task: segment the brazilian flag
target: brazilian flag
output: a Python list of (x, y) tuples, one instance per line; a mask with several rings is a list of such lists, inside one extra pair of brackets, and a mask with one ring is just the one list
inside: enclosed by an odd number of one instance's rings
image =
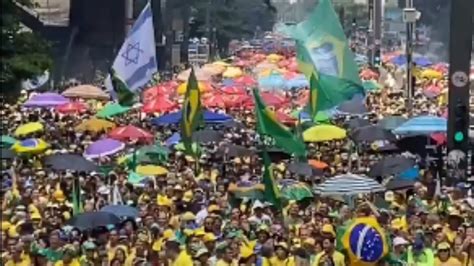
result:
[(282, 210), (282, 205), (281, 194), (276, 181), (275, 180), (273, 175), (273, 171), (270, 158), (267, 152), (265, 150), (263, 153), (264, 172), (263, 176), (264, 194), (264, 200), (270, 203), (276, 208)]
[(82, 211), (83, 213), (83, 206), (81, 196), (81, 192), (80, 186), (79, 177), (74, 177), (72, 187), (72, 199), (73, 211), (73, 215), (76, 215), (81, 213)]
[(285, 151), (290, 154), (293, 154), (297, 157), (302, 157), (306, 156), (306, 148), (304, 143), (300, 137), (294, 134), (277, 120), (274, 112), (267, 107), (264, 103), (257, 89), (254, 89), (253, 91), (255, 103), (255, 109), (257, 121), (257, 130), (259, 134), (270, 137), (272, 138), (277, 146)]
[(130, 91), (124, 81), (121, 80), (112, 68), (109, 74), (110, 74), (111, 86), (112, 84), (113, 91), (118, 101), (121, 106), (131, 106), (135, 103), (137, 102), (137, 95)]
[(198, 83), (193, 69), (192, 69), (187, 83), (187, 87), (183, 104), (182, 108), (181, 131), (181, 135), (182, 141), (184, 145), (186, 153), (192, 155), (196, 155), (192, 148), (192, 135), (202, 121), (202, 113), (201, 106), (200, 91), (198, 87)]
[(359, 76), (358, 66), (350, 49), (342, 27), (330, 0), (321, 0), (308, 19), (295, 26), (293, 37), (296, 39), (297, 59), (299, 69), (310, 81), (312, 94), (309, 105), (312, 116), (319, 110), (326, 110), (335, 107), (343, 102), (351, 99), (357, 94), (364, 94), (364, 90), (361, 82)]

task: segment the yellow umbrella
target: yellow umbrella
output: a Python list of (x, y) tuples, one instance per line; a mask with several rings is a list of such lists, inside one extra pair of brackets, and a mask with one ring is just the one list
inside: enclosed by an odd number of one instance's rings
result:
[[(187, 81), (186, 83), (182, 83), (182, 84), (178, 86), (177, 91), (178, 94), (183, 95), (186, 93), (187, 85)], [(209, 90), (208, 86), (204, 83), (200, 82), (198, 82), (198, 87), (201, 93), (206, 92)]]
[(428, 69), (421, 72), (421, 76), (422, 78), (435, 79), (441, 79), (443, 76), (444, 75), (440, 72), (432, 69)]
[(283, 57), (277, 54), (271, 54), (267, 56), (267, 60), (271, 62), (277, 62), (281, 60), (282, 58)]
[(15, 130), (14, 135), (17, 136), (22, 136), (37, 132), (42, 131), (44, 130), (44, 126), (41, 123), (37, 122), (32, 122), (20, 126)]
[(160, 166), (154, 165), (141, 165), (137, 167), (136, 172), (137, 173), (143, 176), (147, 176), (164, 175), (168, 173), (168, 170), (165, 168)]
[(96, 118), (92, 118), (81, 123), (80, 125), (76, 126), (75, 130), (80, 132), (87, 131), (96, 132), (109, 130), (115, 128), (116, 126), (115, 124), (106, 120)]
[[(202, 69), (194, 69), (195, 76), (198, 81), (207, 81), (211, 79), (212, 75), (212, 74)], [(191, 69), (187, 69), (189, 70), (182, 71), (182, 72), (178, 74), (177, 79), (181, 81), (187, 81), (189, 78), (191, 71)]]
[(335, 140), (342, 139), (346, 137), (346, 131), (336, 126), (330, 125), (317, 125), (308, 129), (303, 132), (303, 137), (304, 141), (309, 142), (321, 142)]
[(217, 61), (212, 63), (214, 65), (224, 66), (227, 67), (231, 65), (227, 63), (222, 61)]
[(231, 78), (236, 78), (242, 76), (243, 74), (242, 70), (238, 67), (228, 67), (226, 71), (222, 74), (224, 76), (222, 77)]
[(202, 70), (209, 73), (213, 75), (217, 75), (221, 74), (226, 71), (226, 67), (221, 65), (209, 64), (205, 64), (202, 68)]
[(16, 142), (12, 147), (12, 151), (13, 150), (17, 153), (41, 153), (49, 147), (50, 146), (46, 142), (41, 139), (37, 139), (31, 138), (33, 139), (28, 139), (21, 141)]

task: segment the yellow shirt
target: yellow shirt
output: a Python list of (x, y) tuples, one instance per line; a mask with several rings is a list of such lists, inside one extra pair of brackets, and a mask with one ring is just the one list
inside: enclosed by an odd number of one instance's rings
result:
[(270, 259), (270, 265), (275, 266), (295, 266), (295, 261), (294, 257), (291, 256), (284, 260), (280, 260), (278, 257), (275, 256)]
[[(332, 255), (332, 258), (334, 262), (334, 266), (345, 266), (345, 258), (343, 254), (337, 251), (334, 251)], [(313, 266), (318, 266), (321, 260), (325, 254), (325, 252), (323, 251), (316, 255), (315, 260), (313, 264)]]
[(221, 259), (217, 261), (215, 266), (236, 266), (239, 264), (235, 261), (230, 262), (232, 263), (228, 263)]
[(180, 252), (180, 253), (176, 259), (173, 263), (172, 266), (192, 266), (193, 264), (193, 262), (191, 256), (184, 250)]
[(54, 266), (81, 266), (79, 261), (77, 259), (73, 259), (70, 264), (64, 264), (63, 260), (61, 260), (55, 263)]
[(461, 262), (457, 259), (453, 257), (451, 257), (445, 262), (441, 262), (438, 257), (437, 259), (436, 257), (435, 262), (435, 266), (462, 266)]
[(11, 260), (11, 259), (6, 262), (5, 266), (27, 266), (32, 265), (30, 256), (28, 255), (21, 255), (21, 261), (16, 263)]

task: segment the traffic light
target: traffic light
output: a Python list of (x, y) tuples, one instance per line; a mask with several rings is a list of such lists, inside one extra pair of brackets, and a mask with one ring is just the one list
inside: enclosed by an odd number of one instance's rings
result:
[(458, 144), (462, 144), (465, 140), (467, 136), (465, 135), (467, 131), (469, 124), (467, 113), (468, 112), (467, 108), (468, 107), (460, 102), (458, 102), (455, 107), (455, 117), (454, 130), (454, 134), (453, 136), (455, 145)]
[(374, 66), (380, 66), (381, 62), (381, 53), (380, 49), (376, 49), (374, 53)]

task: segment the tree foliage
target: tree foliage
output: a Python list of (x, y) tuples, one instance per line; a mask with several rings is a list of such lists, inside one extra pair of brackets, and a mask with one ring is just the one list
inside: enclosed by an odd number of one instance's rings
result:
[(221, 50), (226, 48), (230, 40), (234, 39), (251, 38), (257, 30), (271, 30), (274, 22), (274, 7), (264, 1), (246, 0), (195, 0), (193, 5), (194, 9), (193, 15), (195, 20), (195, 28), (190, 32), (197, 37), (206, 36), (208, 18), (211, 29), (215, 28), (218, 45)]
[[(1, 65), (0, 84), (7, 84), (11, 86), (22, 80), (30, 78), (41, 74), (53, 64), (49, 52), (49, 44), (36, 34), (32, 32), (25, 30), (21, 25), (17, 7), (14, 0), (1, 0), (1, 8), (2, 12), (1, 21), (1, 50), (0, 59)], [(34, 3), (30, 0), (17, 0), (16, 2), (25, 6), (32, 7)]]

